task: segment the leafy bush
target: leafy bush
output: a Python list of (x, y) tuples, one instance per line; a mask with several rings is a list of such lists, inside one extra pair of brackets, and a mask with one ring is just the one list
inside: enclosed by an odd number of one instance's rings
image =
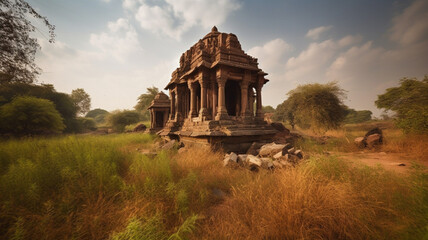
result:
[(425, 76), (423, 80), (419, 81), (415, 78), (404, 78), (400, 80), (400, 87), (388, 88), (384, 94), (378, 96), (378, 98), (375, 103), (378, 108), (395, 111), (396, 115), (396, 122), (397, 126), (407, 132), (424, 133), (428, 133), (428, 76)]
[(97, 129), (96, 124), (94, 120), (95, 119), (89, 118), (80, 118), (80, 117), (76, 119), (76, 126), (75, 128), (76, 132), (82, 132), (93, 131)]
[(106, 119), (106, 117), (109, 113), (109, 112), (103, 109), (97, 108), (98, 109), (94, 109), (88, 112), (85, 117), (94, 119), (97, 124), (101, 124), (105, 123)]
[(122, 132), (124, 131), (126, 126), (132, 124), (139, 122), (140, 118), (139, 112), (127, 110), (122, 110), (124, 111), (117, 111), (113, 112), (109, 115), (108, 116), (108, 123), (112, 126), (114, 130), (118, 132)]
[(27, 96), (29, 97), (17, 97), (11, 102), (0, 107), (0, 115), (1, 131), (4, 133), (10, 133), (16, 135), (30, 135), (48, 133), (60, 133), (65, 127), (61, 116), (51, 101)]
[(61, 115), (63, 119), (65, 126), (64, 132), (74, 132), (77, 126), (76, 119), (75, 120), (77, 110), (72, 100), (68, 94), (58, 92), (54, 89), (53, 85), (45, 84), (40, 85), (20, 83), (0, 83), (0, 106), (7, 103), (11, 102), (15, 98), (19, 96), (32, 96), (38, 98), (46, 99), (52, 101), (56, 109)]

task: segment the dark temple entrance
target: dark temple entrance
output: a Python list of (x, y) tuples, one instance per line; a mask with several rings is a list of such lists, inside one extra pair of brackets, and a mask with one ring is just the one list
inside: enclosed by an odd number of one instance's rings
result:
[(225, 98), (226, 108), (229, 116), (237, 116), (240, 111), (240, 107), (241, 103), (240, 102), (241, 96), (239, 83), (236, 81), (232, 80), (228, 80), (226, 83), (225, 88)]
[(156, 114), (156, 127), (160, 127), (160, 128), (164, 127), (164, 121), (163, 116), (164, 118), (164, 113), (159, 111), (157, 111)]

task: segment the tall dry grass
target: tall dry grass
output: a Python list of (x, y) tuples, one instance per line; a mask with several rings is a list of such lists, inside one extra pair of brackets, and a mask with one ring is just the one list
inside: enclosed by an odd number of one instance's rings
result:
[(293, 169), (254, 173), (244, 168), (230, 168), (222, 166), (223, 153), (208, 151), (202, 148), (192, 148), (178, 154), (176, 150), (159, 152), (155, 157), (142, 154), (140, 150), (152, 151), (153, 136), (139, 134), (124, 134), (108, 136), (64, 137), (59, 138), (15, 140), (3, 142), (0, 146), (0, 191), (0, 238), (9, 239), (214, 239), (409, 239), (422, 238), (427, 232), (428, 218), (428, 176), (423, 170), (417, 169), (407, 176), (399, 176), (381, 169), (351, 165), (339, 159), (313, 154), (310, 159)]
[[(427, 235), (428, 217), (428, 204), (423, 202), (427, 197), (427, 175), (417, 181), (413, 179), (403, 179), (380, 169), (372, 169), (364, 167), (355, 168), (338, 159), (324, 158), (319, 158), (293, 169), (278, 172), (271, 174), (267, 173), (258, 175), (253, 180), (242, 186), (233, 188), (232, 193), (225, 202), (215, 207), (210, 218), (203, 223), (198, 238), (207, 239), (418, 239)], [(417, 188), (409, 190), (409, 186)]]

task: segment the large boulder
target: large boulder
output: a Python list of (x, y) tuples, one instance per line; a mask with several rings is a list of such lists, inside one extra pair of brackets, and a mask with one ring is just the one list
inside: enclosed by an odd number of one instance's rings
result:
[(364, 137), (358, 137), (354, 139), (354, 143), (359, 147), (365, 147), (366, 143), (365, 142)]
[(259, 156), (264, 157), (271, 157), (278, 153), (278, 152), (283, 151), (288, 147), (286, 146), (288, 145), (284, 144), (268, 143), (270, 144), (266, 144), (261, 147), (259, 152)]
[(253, 155), (247, 155), (247, 160), (249, 167), (251, 171), (255, 171), (257, 172), (262, 165), (262, 163), (261, 159)]
[(246, 154), (257, 155), (258, 155), (260, 147), (261, 147), (265, 144), (264, 143), (254, 142), (252, 144), (247, 151)]
[(366, 137), (365, 142), (366, 140), (367, 147), (371, 148), (375, 146), (375, 145), (379, 145), (382, 144), (382, 137), (381, 135), (376, 133), (377, 134), (372, 134)]
[(234, 165), (238, 163), (238, 155), (235, 153), (233, 152), (229, 154), (226, 154), (224, 160), (223, 159), (223, 164), (224, 166), (231, 165), (231, 164)]

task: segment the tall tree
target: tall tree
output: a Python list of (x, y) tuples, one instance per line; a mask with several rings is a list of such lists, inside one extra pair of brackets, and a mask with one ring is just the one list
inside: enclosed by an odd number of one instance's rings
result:
[(86, 93), (84, 89), (80, 88), (76, 88), (78, 89), (72, 90), (71, 97), (77, 109), (77, 113), (83, 115), (84, 115), (90, 110), (91, 104), (91, 99), (88, 93)]
[(40, 72), (40, 68), (34, 63), (36, 51), (40, 48), (36, 38), (29, 36), (36, 29), (27, 17), (31, 16), (38, 20), (40, 20), (46, 25), (49, 30), (49, 42), (54, 42), (55, 33), (54, 32), (55, 26), (49, 23), (48, 19), (35, 11), (28, 3), (23, 0), (0, 0), (0, 82), (21, 82), (32, 83)]
[(402, 78), (400, 81), (400, 86), (386, 89), (386, 93), (379, 95), (375, 103), (377, 107), (392, 111), (396, 113), (396, 125), (407, 132), (420, 132), (424, 133), (428, 132), (428, 77), (427, 74), (421, 82), (415, 78)]
[(60, 133), (66, 127), (63, 123), (63, 119), (60, 114), (55, 108), (55, 105), (51, 101), (30, 96), (20, 96), (12, 100), (12, 102), (5, 104), (0, 107), (0, 132), (18, 135), (53, 133)]
[(147, 89), (146, 93), (142, 94), (138, 97), (138, 102), (134, 107), (135, 110), (140, 111), (141, 111), (143, 120), (147, 120), (151, 118), (149, 116), (149, 112), (147, 109), (149, 106), (151, 102), (159, 92), (159, 88), (153, 86), (148, 88)]
[(316, 132), (320, 132), (339, 127), (346, 115), (346, 107), (343, 103), (343, 99), (345, 96), (345, 91), (338, 86), (334, 81), (326, 84), (317, 84), (319, 83), (311, 84), (301, 85), (287, 94), (289, 97), (283, 104), (283, 111), (285, 119), (289, 120), (290, 124), (294, 125), (294, 123), (303, 128), (309, 128)]

